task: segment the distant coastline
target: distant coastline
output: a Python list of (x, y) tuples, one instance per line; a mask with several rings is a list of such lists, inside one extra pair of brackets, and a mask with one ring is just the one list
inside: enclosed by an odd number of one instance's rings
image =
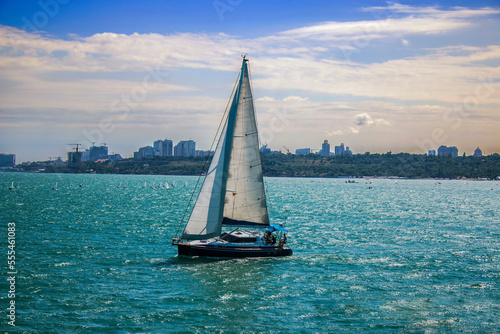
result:
[[(262, 155), (263, 176), (270, 177), (309, 177), (342, 178), (350, 177), (357, 178), (395, 178), (418, 179), (461, 179), (488, 180), (498, 179), (500, 175), (500, 155), (496, 154), (480, 157), (464, 157), (452, 158), (403, 153), (395, 154), (388, 153), (384, 154), (362, 154), (326, 157), (311, 154), (303, 156), (288, 154)], [(210, 161), (203, 157), (154, 157), (142, 159), (126, 159), (113, 162), (108, 161), (100, 162), (84, 162), (80, 167), (71, 169), (64, 165), (46, 165), (36, 163), (9, 171), (52, 173), (86, 173), (109, 174), (170, 175), (198, 175), (202, 172), (206, 172)]]

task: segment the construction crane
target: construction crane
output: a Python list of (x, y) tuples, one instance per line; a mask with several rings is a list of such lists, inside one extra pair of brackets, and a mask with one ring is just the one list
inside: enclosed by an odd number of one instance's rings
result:
[(286, 147), (283, 145), (283, 146), (286, 150), (289, 154), (290, 152), (290, 150)]
[(75, 152), (79, 152), (78, 149), (78, 147), (82, 145), (83, 144), (66, 144), (69, 145), (75, 145), (76, 147)]

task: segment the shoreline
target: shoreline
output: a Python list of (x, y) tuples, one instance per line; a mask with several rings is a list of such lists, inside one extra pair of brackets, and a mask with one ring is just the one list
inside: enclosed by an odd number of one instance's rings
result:
[[(468, 178), (464, 177), (460, 178), (434, 178), (430, 177), (422, 178), (416, 178), (396, 176), (305, 176), (283, 175), (264, 175), (265, 178), (293, 178), (316, 179), (326, 179), (351, 180), (418, 180), (441, 181), (500, 181), (500, 178), (491, 179), (487, 178)], [(56, 172), (34, 171), (10, 170), (1, 170), (0, 173), (9, 174), (13, 173), (32, 174), (61, 174), (66, 175), (70, 174), (75, 175), (125, 175), (148, 176), (186, 176), (197, 177), (201, 175), (193, 174), (162, 174), (140, 173), (109, 173), (87, 172)]]

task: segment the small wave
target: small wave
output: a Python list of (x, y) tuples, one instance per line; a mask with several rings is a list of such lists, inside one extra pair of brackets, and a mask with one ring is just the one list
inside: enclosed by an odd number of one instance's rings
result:
[(68, 266), (72, 264), (73, 263), (68, 262), (64, 262), (62, 263), (54, 264), (54, 266), (59, 267), (64, 266)]

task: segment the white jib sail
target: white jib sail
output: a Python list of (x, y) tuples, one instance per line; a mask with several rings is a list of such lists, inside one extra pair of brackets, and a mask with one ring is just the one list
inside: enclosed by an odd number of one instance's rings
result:
[(269, 221), (264, 187), (259, 147), (258, 133), (253, 100), (249, 79), (247, 66), (245, 67), (242, 80), (232, 148), (226, 190), (226, 194), (224, 206), (224, 218), (223, 223), (233, 225), (269, 225)]
[(191, 240), (208, 238), (220, 235), (223, 208), (221, 200), (223, 189), (223, 171), (225, 145), (226, 141), (225, 138), (227, 130), (227, 119), (226, 123), (219, 139), (213, 158), (197, 200), (187, 224), (182, 234), (182, 238)]

